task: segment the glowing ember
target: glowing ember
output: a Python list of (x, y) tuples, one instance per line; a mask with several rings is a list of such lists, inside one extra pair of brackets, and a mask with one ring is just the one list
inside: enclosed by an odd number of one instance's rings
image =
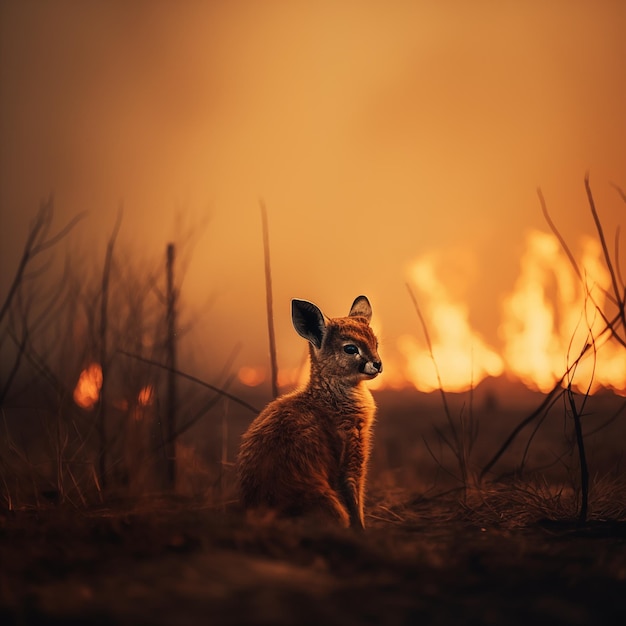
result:
[(151, 385), (147, 385), (141, 389), (138, 395), (138, 404), (141, 406), (149, 406), (153, 404), (154, 398), (154, 389)]
[(90, 411), (98, 401), (103, 380), (101, 366), (95, 362), (86, 367), (81, 373), (73, 394), (73, 398), (76, 404), (82, 408)]

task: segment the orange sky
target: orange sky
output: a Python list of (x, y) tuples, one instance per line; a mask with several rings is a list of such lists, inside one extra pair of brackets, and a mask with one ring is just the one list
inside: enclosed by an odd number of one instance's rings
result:
[(210, 218), (197, 244), (182, 291), (189, 304), (214, 303), (193, 331), (211, 372), (237, 341), (244, 342), (240, 363), (264, 364), (267, 353), (259, 197), (265, 198), (270, 220), (279, 362), (286, 367), (300, 363), (303, 347), (288, 318), (291, 297), (313, 299), (329, 316), (346, 314), (355, 295), (368, 294), (390, 363), (401, 358), (397, 340), (408, 333), (422, 334), (405, 287), (413, 262), (425, 256), (434, 259), (452, 296), (466, 302), (472, 327), (496, 349), (504, 299), (516, 282), (528, 230), (545, 228), (534, 189), (541, 185), (554, 218), (573, 244), (591, 227), (582, 183), (588, 169), (599, 206), (610, 234), (626, 212), (609, 182), (626, 187), (626, 83), (622, 78), (626, 60), (626, 4), (618, 0), (553, 2), (182, 2), (62, 2), (5, 1), (0, 6), (0, 259), (3, 277), (11, 273), (28, 222), (42, 197), (54, 192), (59, 222), (85, 208), (91, 213), (79, 232), (102, 255), (120, 201), (125, 205), (122, 240), (149, 255), (162, 250), (174, 233), (175, 214), (184, 211), (190, 223)]

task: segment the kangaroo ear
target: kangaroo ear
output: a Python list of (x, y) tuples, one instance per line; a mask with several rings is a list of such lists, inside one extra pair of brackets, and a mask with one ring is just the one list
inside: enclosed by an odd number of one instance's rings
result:
[(320, 309), (312, 303), (304, 300), (292, 299), (292, 321), (295, 329), (299, 335), (306, 339), (317, 348), (321, 348), (322, 342), (326, 327), (324, 316)]
[(370, 303), (367, 297), (362, 295), (355, 299), (350, 309), (349, 316), (358, 316), (362, 317), (366, 319), (368, 323), (371, 321), (372, 311)]

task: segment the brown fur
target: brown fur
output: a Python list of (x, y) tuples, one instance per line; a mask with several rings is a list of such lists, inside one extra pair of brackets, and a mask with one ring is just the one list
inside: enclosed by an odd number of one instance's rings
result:
[[(369, 325), (371, 309), (366, 297), (361, 296), (355, 300), (348, 317), (327, 319), (316, 306), (305, 301), (294, 300), (292, 304), (294, 326), (299, 333), (310, 341), (310, 380), (304, 387), (271, 402), (252, 423), (243, 437), (238, 459), (238, 477), (242, 503), (247, 510), (271, 511), (281, 516), (311, 515), (347, 526), (363, 528), (366, 472), (371, 446), (371, 433), (377, 407), (365, 383), (383, 370), (377, 350), (377, 340)], [(356, 354), (345, 352), (346, 344), (349, 351), (359, 350)]]

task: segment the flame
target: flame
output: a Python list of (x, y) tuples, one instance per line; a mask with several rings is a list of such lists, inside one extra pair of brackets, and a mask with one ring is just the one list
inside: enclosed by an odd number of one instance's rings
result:
[(141, 389), (138, 395), (137, 400), (139, 405), (143, 407), (149, 406), (153, 404), (155, 392), (153, 385), (147, 385)]
[(561, 301), (565, 303), (573, 299), (574, 290), (570, 276), (571, 272), (560, 262), (559, 245), (553, 236), (539, 232), (532, 232), (528, 237), (526, 250), (521, 259), (521, 273), (512, 294), (506, 297), (503, 303), (504, 319), (498, 331), (504, 342), (504, 354), (509, 371), (532, 389), (548, 392), (567, 367), (566, 358), (567, 352), (555, 331), (555, 310), (547, 292), (551, 279), (555, 277)]
[(399, 339), (399, 348), (407, 360), (407, 376), (418, 390), (429, 392), (441, 387), (450, 391), (464, 391), (477, 384), (487, 376), (499, 376), (503, 371), (503, 359), (470, 327), (468, 307), (455, 300), (437, 275), (436, 261), (429, 257), (422, 257), (411, 267), (410, 278), (421, 293), (427, 295), (425, 317), (432, 346), (432, 356), (429, 349), (422, 349), (413, 337), (405, 336)]
[(83, 409), (91, 410), (99, 400), (100, 390), (102, 386), (103, 379), (101, 366), (97, 363), (92, 363), (81, 372), (73, 394), (74, 402)]
[[(139, 392), (137, 396), (137, 403), (133, 405), (130, 414), (134, 421), (140, 421), (151, 415), (151, 412), (147, 410), (154, 402), (155, 396), (155, 388), (151, 385), (145, 385)], [(125, 402), (124, 410), (128, 410), (128, 402)]]
[(599, 311), (607, 311), (607, 291), (611, 284), (610, 274), (603, 263), (602, 251), (598, 241), (590, 238), (582, 238), (578, 277), (555, 235), (532, 230), (527, 236), (525, 249), (520, 260), (520, 273), (511, 292), (504, 297), (498, 335), (502, 343), (499, 353), (470, 327), (468, 306), (461, 301), (452, 297), (450, 291), (439, 277), (437, 264), (432, 258), (425, 256), (417, 260), (410, 270), (410, 280), (425, 298), (425, 320), (432, 343), (432, 355), (411, 336), (401, 337), (397, 345), (407, 359), (406, 376), (420, 391), (432, 391), (441, 387), (450, 391), (464, 391), (477, 384), (487, 376), (498, 376), (505, 372), (531, 389), (546, 392), (550, 391), (589, 345), (586, 356), (578, 362), (564, 381), (580, 392), (594, 392), (601, 388), (610, 388), (626, 396), (626, 357), (623, 346), (610, 340), (610, 332), (603, 333), (605, 323)]
[(605, 310), (607, 301), (605, 291), (610, 285), (610, 275), (602, 263), (600, 244), (591, 238), (583, 238), (581, 260), (579, 264), (582, 282), (576, 275), (555, 237), (537, 230), (528, 234), (526, 250), (521, 259), (521, 272), (513, 292), (503, 301), (503, 319), (499, 332), (504, 342), (504, 355), (508, 371), (525, 383), (529, 388), (545, 392), (549, 391), (575, 361), (587, 344), (595, 343), (595, 359), (591, 353), (579, 363), (571, 377), (572, 384), (579, 391), (596, 391), (603, 386), (620, 391), (626, 390), (626, 360), (623, 349), (613, 343), (607, 343), (608, 335), (601, 337), (604, 322), (598, 310)]

